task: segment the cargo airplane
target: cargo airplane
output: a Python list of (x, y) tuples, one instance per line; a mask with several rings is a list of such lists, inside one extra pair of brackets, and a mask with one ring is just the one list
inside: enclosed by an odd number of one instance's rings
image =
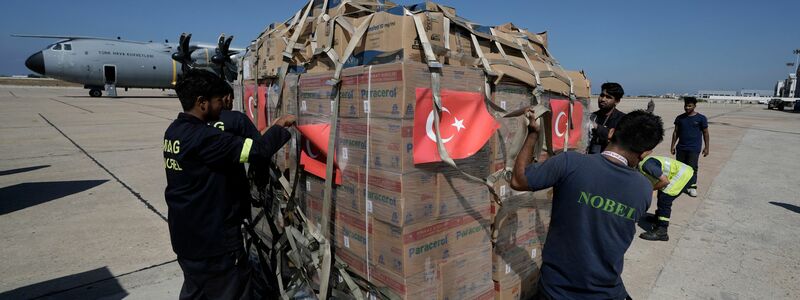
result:
[(182, 34), (178, 44), (168, 42), (160, 43), (131, 41), (116, 39), (76, 36), (34, 35), (11, 35), (16, 37), (60, 39), (61, 40), (30, 56), (25, 62), (27, 68), (44, 76), (81, 84), (88, 90), (91, 97), (100, 97), (104, 89), (110, 96), (115, 96), (117, 87), (126, 88), (158, 88), (162, 89), (173, 88), (178, 76), (189, 68), (203, 68), (212, 70), (231, 80), (235, 79), (237, 69), (234, 57), (245, 49), (229, 49), (232, 36), (225, 39), (224, 34), (220, 37), (218, 45), (189, 44), (191, 35)]

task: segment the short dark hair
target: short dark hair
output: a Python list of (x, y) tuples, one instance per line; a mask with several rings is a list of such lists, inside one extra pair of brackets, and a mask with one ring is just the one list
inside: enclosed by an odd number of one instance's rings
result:
[(683, 97), (685, 104), (697, 104), (698, 101), (696, 97)]
[(603, 90), (604, 90), (618, 101), (623, 97), (625, 92), (624, 91), (623, 87), (618, 83), (612, 82), (606, 82), (601, 85), (601, 94)]
[(198, 97), (202, 96), (210, 99), (216, 96), (226, 96), (231, 88), (220, 76), (206, 70), (198, 69), (192, 69), (181, 76), (175, 86), (175, 90), (182, 105), (184, 111), (189, 111), (194, 107)]
[(622, 117), (619, 122), (611, 139), (611, 142), (628, 150), (638, 153), (642, 153), (653, 149), (663, 140), (664, 132), (662, 119), (658, 116), (647, 112), (643, 110), (635, 110)]

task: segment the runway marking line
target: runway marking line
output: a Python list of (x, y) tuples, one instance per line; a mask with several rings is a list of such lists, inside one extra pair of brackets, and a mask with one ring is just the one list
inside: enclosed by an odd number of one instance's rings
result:
[(89, 158), (102, 169), (106, 172), (126, 189), (141, 202), (150, 210), (161, 218), (162, 220), (166, 222), (167, 218), (159, 212), (146, 200), (139, 193), (135, 191), (128, 185), (102, 164), (68, 136), (60, 129), (40, 113), (39, 112), (39, 116), (46, 122), (60, 133)]
[(66, 102), (58, 100), (54, 98), (50, 98), (50, 100), (58, 102), (72, 107), (86, 111), (90, 113), (94, 113), (94, 112), (88, 109), (83, 108)]

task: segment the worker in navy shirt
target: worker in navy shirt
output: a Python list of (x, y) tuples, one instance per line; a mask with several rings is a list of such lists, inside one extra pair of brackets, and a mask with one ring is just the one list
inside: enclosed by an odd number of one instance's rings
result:
[(624, 256), (633, 239), (636, 221), (647, 211), (652, 195), (652, 185), (636, 169), (637, 164), (652, 151), (655, 146), (663, 140), (663, 123), (659, 117), (640, 110), (632, 112), (622, 117), (614, 130), (610, 131), (610, 144), (603, 153), (587, 155), (575, 152), (568, 152), (556, 155), (540, 163), (529, 164), (533, 149), (539, 137), (539, 127), (533, 118), (533, 110), (528, 110), (530, 124), (526, 140), (515, 161), (511, 186), (516, 190), (534, 191), (553, 187), (552, 215), (549, 229), (543, 250), (538, 299), (625, 299), (629, 297), (621, 278)]
[(690, 196), (697, 197), (697, 181), (699, 156), (702, 148), (703, 158), (709, 154), (709, 135), (707, 118), (703, 115), (695, 111), (697, 102), (696, 97), (685, 97), (684, 100), (684, 113), (676, 117), (674, 124), (675, 128), (673, 132), (671, 146), (671, 153), (676, 156), (676, 159), (690, 166), (694, 169), (694, 174), (686, 191)]
[(598, 110), (591, 114), (590, 119), (593, 121), (587, 153), (593, 154), (602, 152), (607, 147), (609, 142), (608, 137), (610, 130), (616, 127), (621, 117), (626, 114), (616, 109), (617, 103), (618, 105), (624, 95), (624, 89), (619, 83), (607, 82), (601, 85), (601, 92), (598, 98)]
[(226, 95), (229, 85), (217, 75), (204, 70), (191, 70), (182, 76), (175, 88), (182, 105), (184, 112), (179, 114), (165, 132), (163, 150), (167, 181), (165, 196), (168, 207), (168, 222), (172, 246), (184, 275), (184, 282), (180, 295), (180, 299), (235, 299), (264, 298), (273, 295), (261, 289), (244, 248), (242, 235), (240, 230), (247, 204), (235, 195), (238, 185), (230, 174), (235, 167), (244, 163), (263, 165), (290, 139), (291, 134), (285, 127), (292, 126), (297, 118), (290, 115), (277, 120), (277, 124), (256, 139), (235, 136), (208, 125), (218, 120), (223, 106), (222, 98)]

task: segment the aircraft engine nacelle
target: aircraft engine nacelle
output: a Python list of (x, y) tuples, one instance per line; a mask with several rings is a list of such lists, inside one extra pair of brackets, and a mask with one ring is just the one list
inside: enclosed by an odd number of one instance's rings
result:
[(172, 58), (176, 61), (181, 64), (181, 69), (184, 73), (191, 69), (198, 68), (209, 70), (219, 75), (224, 79), (231, 81), (237, 80), (238, 67), (233, 58), (239, 52), (230, 50), (230, 46), (233, 36), (226, 38), (223, 33), (219, 39), (217, 47), (213, 49), (206, 47), (190, 45), (191, 34), (181, 34), (177, 52), (172, 54)]

